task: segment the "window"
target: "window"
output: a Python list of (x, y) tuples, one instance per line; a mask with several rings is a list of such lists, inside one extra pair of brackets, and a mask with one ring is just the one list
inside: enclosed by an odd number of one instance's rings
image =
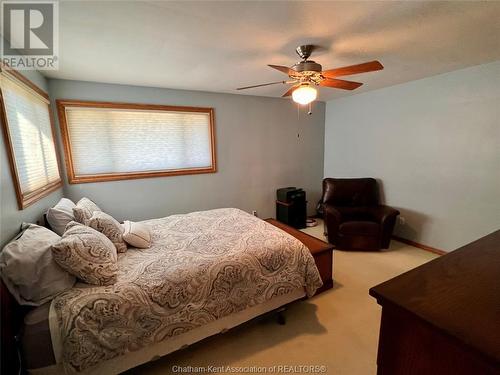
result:
[(65, 149), (69, 183), (79, 183), (186, 174), (211, 173), (216, 172), (215, 153), (213, 108), (177, 107), (154, 105), (90, 102), (57, 100), (58, 111)]
[(20, 74), (12, 70), (3, 69), (0, 75), (1, 99), (1, 115), (3, 126), (5, 142), (8, 154), (16, 192), (19, 208), (23, 209), (62, 186), (54, 140), (54, 135), (48, 95)]

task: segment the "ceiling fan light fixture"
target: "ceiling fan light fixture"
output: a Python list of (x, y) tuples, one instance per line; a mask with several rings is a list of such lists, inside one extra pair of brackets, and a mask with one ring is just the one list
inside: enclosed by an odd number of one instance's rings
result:
[(305, 84), (300, 86), (300, 87), (293, 91), (292, 96), (293, 101), (299, 104), (306, 105), (314, 101), (317, 97), (317, 90), (309, 84)]

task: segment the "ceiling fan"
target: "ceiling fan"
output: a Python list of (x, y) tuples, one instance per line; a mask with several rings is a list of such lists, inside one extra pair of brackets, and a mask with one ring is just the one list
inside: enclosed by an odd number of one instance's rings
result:
[(347, 90), (353, 90), (361, 86), (362, 83), (338, 79), (337, 77), (368, 72), (375, 71), (383, 69), (383, 65), (376, 60), (360, 64), (322, 71), (322, 66), (314, 61), (308, 59), (317, 47), (313, 45), (302, 45), (296, 48), (296, 53), (300, 56), (302, 60), (291, 67), (276, 65), (267, 65), (270, 67), (280, 71), (288, 75), (291, 80), (286, 80), (256, 85), (237, 88), (237, 90), (241, 90), (278, 84), (289, 84), (294, 85), (281, 96), (286, 97), (291, 95), (294, 101), (300, 104), (308, 104), (315, 100), (317, 96), (316, 86), (335, 88)]

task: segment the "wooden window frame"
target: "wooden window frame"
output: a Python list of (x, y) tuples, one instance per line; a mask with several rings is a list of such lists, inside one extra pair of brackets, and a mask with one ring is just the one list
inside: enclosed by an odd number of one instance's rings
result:
[[(200, 107), (178, 106), (113, 102), (85, 101), (77, 100), (60, 99), (56, 100), (59, 122), (64, 149), (68, 182), (72, 184), (125, 180), (184, 175), (212, 173), (217, 172), (216, 155), (215, 130), (215, 114), (213, 108)], [(66, 107), (100, 108), (115, 109), (145, 110), (158, 111), (198, 113), (205, 113), (209, 114), (210, 123), (211, 163), (211, 167), (174, 169), (142, 172), (121, 172), (90, 175), (77, 175), (74, 169), (71, 145), (66, 116)]]
[(56, 161), (59, 174), (59, 179), (31, 192), (23, 194), (20, 182), (18, 170), (15, 159), (15, 155), (8, 122), (7, 114), (3, 97), (3, 93), (0, 87), (0, 117), (2, 124), (3, 135), (9, 162), (10, 169), (14, 185), (18, 205), (18, 209), (22, 210), (62, 187), (62, 174), (59, 161), (59, 155), (56, 143), (56, 135), (52, 112), (49, 95), (43, 90), (19, 72), (10, 68), (4, 64), (0, 64), (0, 72), (11, 76), (32, 91), (49, 101), (47, 104), (51, 126), (53, 140), (56, 157)]

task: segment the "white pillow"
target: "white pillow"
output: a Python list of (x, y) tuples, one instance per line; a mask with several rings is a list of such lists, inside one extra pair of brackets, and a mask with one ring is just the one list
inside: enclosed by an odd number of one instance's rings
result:
[(125, 241), (130, 245), (137, 248), (149, 248), (151, 243), (151, 237), (149, 227), (145, 224), (128, 221), (125, 221), (123, 225), (124, 231), (122, 236)]
[(69, 289), (74, 285), (76, 278), (61, 268), (53, 258), (51, 250), (52, 245), (58, 242), (60, 237), (49, 229), (33, 224), (23, 223), (23, 232), (5, 246), (0, 254), (0, 274), (6, 286), (19, 304), (24, 305), (39, 306), (51, 300), (56, 294)]
[(59, 235), (63, 234), (66, 226), (68, 223), (75, 220), (73, 213), (73, 208), (76, 207), (75, 203), (69, 199), (63, 198), (53, 207), (48, 209), (46, 214), (47, 220), (52, 230)]

